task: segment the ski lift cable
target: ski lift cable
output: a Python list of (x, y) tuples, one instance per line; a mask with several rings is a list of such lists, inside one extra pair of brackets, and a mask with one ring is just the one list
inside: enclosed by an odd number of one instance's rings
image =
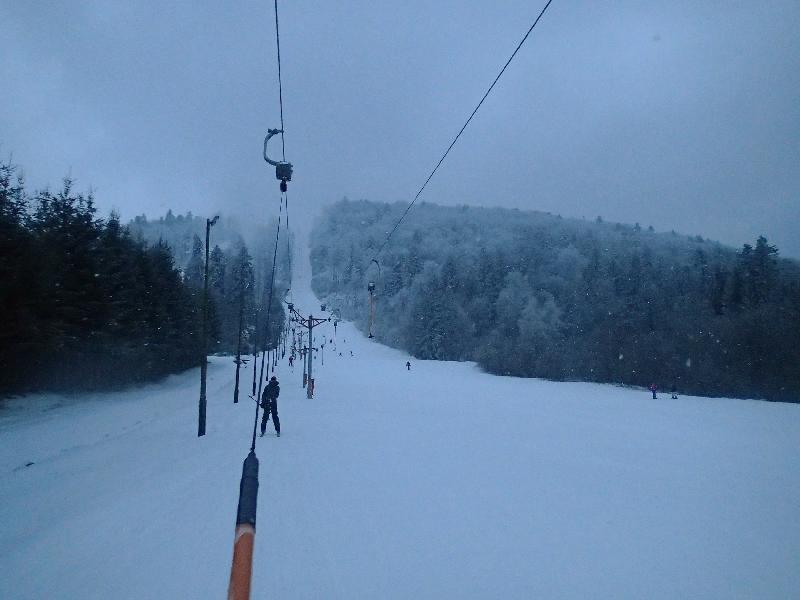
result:
[(287, 247), (288, 277), (289, 288), (291, 291), (292, 283), (292, 263), (289, 222), (288, 192), (283, 193), (285, 197), (286, 211), (285, 219), (286, 225), (286, 233)]
[[(280, 182), (280, 188), (281, 192), (287, 192), (287, 183), (291, 181), (293, 170), (292, 164), (286, 161), (285, 146), (284, 119), (284, 112), (282, 88), (282, 65), (280, 49), (279, 18), (277, 0), (274, 0), (276, 41), (279, 93), (280, 120), (281, 122), (280, 129), (268, 129), (267, 135), (264, 140), (263, 155), (264, 160), (269, 164), (275, 167), (276, 171), (276, 177)], [(271, 138), (279, 133), (281, 137), (282, 160), (274, 160), (268, 157), (268, 143)]]
[(473, 118), (519, 51), (530, 35), (552, 2), (554, 0), (548, 0), (509, 58), (484, 94), (444, 153), (420, 188), (413, 199), (387, 236), (383, 243), (373, 257), (374, 261), (380, 255), (393, 235), (419, 198), (429, 182), (433, 177)]
[[(232, 564), (227, 598), (235, 600), (249, 600), (252, 575), (252, 563), (257, 511), (259, 461), (255, 454), (256, 436), (260, 405), (261, 381), (257, 396), (251, 397), (256, 405), (251, 447), (249, 452), (243, 463), (238, 502)], [(266, 336), (268, 338), (275, 275), (276, 259), (280, 233), (281, 215), (279, 208), (273, 257), (269, 302), (267, 309)], [(263, 379), (265, 349), (262, 353), (261, 374)], [(255, 358), (257, 357), (257, 336), (254, 350)], [(253, 371), (255, 376), (257, 365), (254, 360)], [(283, 194), (279, 205), (283, 205)]]
[[(269, 163), (275, 165), (277, 169), (288, 166), (288, 179), (284, 172), (281, 183), (281, 192), (272, 265), (272, 269), (265, 329), (265, 343), (262, 352), (258, 389), (258, 396), (256, 404), (256, 413), (252, 437), (251, 450), (255, 450), (258, 413), (260, 395), (263, 382), (266, 348), (269, 332), (272, 303), (274, 291), (275, 272), (281, 222), (281, 215), (284, 203), (286, 204), (287, 254), (289, 254), (288, 223), (288, 196), (286, 192), (286, 181), (291, 180), (291, 166), (286, 162), (284, 124), (284, 111), (282, 89), (282, 67), (280, 47), (280, 35), (278, 1), (274, 0), (274, 9), (278, 75), (280, 120), (281, 126), (279, 131), (270, 130), (264, 144), (264, 158)], [(282, 161), (280, 165), (268, 159), (267, 154), (267, 140), (276, 133), (281, 133)], [(289, 278), (291, 282), (291, 256), (287, 256), (290, 266)]]
[[(228, 594), (229, 598), (236, 600), (249, 599), (252, 574), (252, 562), (257, 506), (259, 462), (255, 454), (256, 436), (265, 363), (266, 347), (270, 332), (271, 311), (274, 291), (276, 263), (281, 223), (281, 211), (285, 200), (287, 207), (287, 238), (288, 236), (288, 199), (285, 195), (292, 173), (292, 165), (286, 162), (285, 150), (284, 119), (278, 9), (277, 0), (274, 0), (280, 111), (282, 158), (280, 163), (270, 160), (267, 154), (267, 142), (277, 131), (269, 130), (264, 142), (264, 158), (266, 162), (276, 167), (276, 176), (280, 181), (281, 194), (274, 247), (265, 332), (265, 342), (262, 354), (258, 394), (254, 399), (256, 407), (250, 451), (243, 464), (236, 524), (234, 550)], [(253, 371), (255, 377), (256, 365), (254, 360)], [(257, 331), (255, 349), (257, 352)]]
[(281, 219), (281, 214), (284, 201), (284, 194), (281, 194), (281, 198), (278, 217), (272, 264), (272, 268), (267, 308), (264, 345), (262, 352), (256, 408), (252, 437), (251, 447), (251, 451), (255, 450), (259, 408), (259, 403), (263, 381), (266, 350), (266, 346), (269, 338), (270, 328), (271, 312), (274, 290), (275, 277), (277, 253), (279, 240)]
[(280, 118), (281, 126), (282, 157), (284, 162), (286, 161), (284, 131), (284, 116), (282, 92), (282, 80), (281, 61), (280, 44), (279, 27), (278, 4), (277, 0), (274, 0), (275, 26), (276, 35), (277, 57), (279, 92)]

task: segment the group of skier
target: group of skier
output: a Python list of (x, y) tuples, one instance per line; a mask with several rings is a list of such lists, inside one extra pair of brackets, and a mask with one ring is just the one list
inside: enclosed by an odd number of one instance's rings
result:
[[(261, 436), (265, 436), (266, 427), (271, 415), (273, 422), (277, 436), (280, 437), (280, 422), (278, 412), (277, 400), (280, 392), (280, 387), (276, 377), (273, 375), (264, 390), (262, 394), (260, 405), (263, 410), (261, 425)], [(652, 398), (657, 399), (658, 386), (653, 382), (648, 388), (652, 393)], [(670, 389), (671, 399), (677, 399), (677, 390), (674, 382)], [(410, 360), (405, 363), (406, 369), (410, 372), (411, 366)], [(293, 357), (290, 357), (289, 361), (290, 367), (293, 362)]]
[[(652, 393), (652, 398), (657, 400), (657, 395), (658, 387), (654, 382), (648, 388)], [(670, 389), (671, 397), (673, 399), (678, 399), (676, 385), (673, 383)]]
[[(265, 436), (267, 424), (271, 415), (277, 437), (280, 437), (280, 421), (278, 413), (278, 405), (277, 401), (280, 393), (280, 387), (276, 376), (273, 375), (263, 391), (261, 397), (260, 406), (263, 410), (261, 423), (260, 425), (261, 437)], [(409, 372), (411, 368), (411, 364), (408, 360), (405, 365)], [(293, 356), (290, 356), (289, 361), (291, 367), (293, 363)], [(655, 390), (653, 393), (655, 399)], [(654, 383), (651, 390), (655, 385)]]

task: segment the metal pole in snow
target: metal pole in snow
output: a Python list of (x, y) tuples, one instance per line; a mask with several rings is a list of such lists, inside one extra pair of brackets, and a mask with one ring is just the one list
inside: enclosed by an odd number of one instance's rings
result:
[(301, 354), (303, 362), (303, 386), (305, 389), (307, 382), (307, 356), (306, 349), (304, 346), (301, 350)]
[(306, 386), (307, 394), (307, 399), (313, 399), (313, 380), (312, 375), (313, 353), (313, 329), (314, 323), (313, 316), (310, 314), (308, 318), (308, 334), (309, 338), (308, 345), (308, 385)]
[(244, 317), (244, 301), (243, 266), (240, 270), (240, 296), (239, 319), (237, 347), (234, 399), (234, 403), (238, 403), (239, 391), (241, 356), (242, 332)]
[[(254, 398), (256, 394), (257, 362), (258, 348), (257, 344), (258, 336), (258, 315), (260, 311), (256, 310), (255, 317), (255, 331), (253, 341), (253, 373), (252, 394)], [(257, 397), (255, 401), (258, 401)]]
[(206, 410), (207, 406), (206, 391), (207, 367), (207, 329), (208, 307), (208, 281), (209, 259), (210, 228), (217, 222), (218, 216), (213, 219), (206, 219), (205, 253), (204, 282), (202, 316), (202, 340), (201, 379), (198, 420), (198, 438), (206, 434)]

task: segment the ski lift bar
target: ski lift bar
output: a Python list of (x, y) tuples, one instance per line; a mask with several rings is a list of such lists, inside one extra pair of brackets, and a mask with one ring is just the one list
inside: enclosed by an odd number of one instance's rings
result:
[(283, 129), (269, 129), (264, 141), (263, 157), (267, 163), (276, 167), (276, 178), (281, 181), (280, 188), (281, 192), (287, 192), (287, 182), (291, 181), (293, 169), (293, 167), (291, 163), (284, 161), (275, 161), (269, 158), (267, 151), (269, 139), (279, 133), (283, 133)]
[(240, 482), (240, 491), (234, 542), (234, 549), (228, 595), (229, 600), (248, 600), (250, 596), (253, 551), (254, 545), (257, 506), (259, 462), (252, 448), (243, 464), (242, 476)]

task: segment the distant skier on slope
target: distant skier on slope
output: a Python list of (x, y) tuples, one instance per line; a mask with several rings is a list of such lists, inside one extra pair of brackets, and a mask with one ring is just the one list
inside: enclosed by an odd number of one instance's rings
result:
[(671, 387), (671, 397), (672, 399), (676, 399), (678, 398), (677, 394), (676, 385), (673, 383)]
[(653, 382), (649, 387), (649, 389), (652, 393), (652, 397), (653, 399), (657, 399), (657, 385)]
[(278, 415), (277, 401), (280, 391), (279, 384), (276, 377), (273, 375), (262, 393), (261, 406), (263, 410), (262, 419), (260, 428), (262, 437), (264, 436), (268, 419), (271, 413), (277, 436), (280, 437), (280, 421)]
[(407, 370), (410, 371), (411, 365), (410, 361), (407, 361), (406, 364)]

